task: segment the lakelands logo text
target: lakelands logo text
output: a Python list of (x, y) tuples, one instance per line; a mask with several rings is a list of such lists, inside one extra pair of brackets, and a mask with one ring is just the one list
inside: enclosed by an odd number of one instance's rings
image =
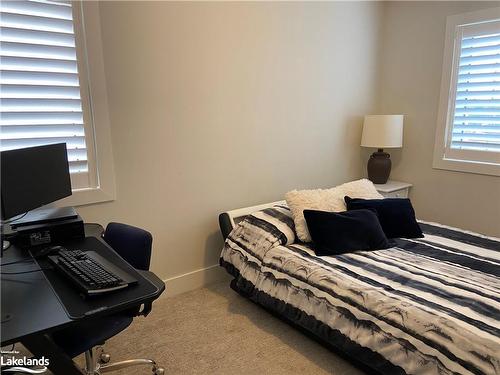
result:
[(43, 356), (40, 358), (28, 358), (24, 356), (20, 358), (6, 357), (1, 356), (0, 359), (1, 367), (5, 366), (8, 368), (2, 369), (2, 372), (17, 372), (35, 374), (40, 374), (45, 372), (49, 363), (49, 359)]

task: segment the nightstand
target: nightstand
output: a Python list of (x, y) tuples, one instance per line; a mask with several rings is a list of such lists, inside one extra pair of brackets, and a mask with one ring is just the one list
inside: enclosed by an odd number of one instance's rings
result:
[(376, 190), (386, 198), (408, 198), (409, 190), (412, 186), (412, 184), (404, 182), (390, 180), (383, 184), (374, 184)]

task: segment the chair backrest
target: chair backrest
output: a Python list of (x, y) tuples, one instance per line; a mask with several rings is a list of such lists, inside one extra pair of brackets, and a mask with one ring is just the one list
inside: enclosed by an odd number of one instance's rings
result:
[(136, 269), (145, 270), (149, 270), (152, 247), (152, 234), (140, 228), (120, 223), (111, 222), (107, 226), (103, 235), (103, 239), (122, 257)]

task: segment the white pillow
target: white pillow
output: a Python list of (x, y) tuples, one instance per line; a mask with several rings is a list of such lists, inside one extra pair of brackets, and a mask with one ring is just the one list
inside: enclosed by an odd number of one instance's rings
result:
[(350, 182), (328, 189), (300, 190), (294, 190), (285, 194), (285, 198), (288, 206), (291, 210), (295, 225), (296, 232), (299, 239), (304, 242), (312, 242), (303, 213), (305, 209), (319, 210), (333, 212), (339, 212), (347, 210), (344, 200), (344, 196), (349, 196), (352, 198), (377, 199), (384, 198), (381, 194), (377, 192), (372, 182), (366, 179), (362, 179)]

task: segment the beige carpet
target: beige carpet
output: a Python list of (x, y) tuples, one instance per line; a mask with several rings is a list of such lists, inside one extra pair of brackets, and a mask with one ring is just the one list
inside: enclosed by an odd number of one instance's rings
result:
[[(137, 317), (128, 329), (108, 341), (104, 347), (114, 361), (136, 358), (151, 358), (166, 369), (165, 374), (195, 375), (200, 374), (206, 375), (301, 374), (363, 375), (363, 372), (354, 367), (343, 359), (230, 289), (228, 281), (173, 297), (162, 298), (154, 303), (152, 312), (147, 318)], [(150, 367), (139, 366), (109, 373), (119, 375), (132, 374), (130, 375), (151, 374)], [(25, 354), (25, 350), (19, 343), (15, 348)], [(75, 360), (83, 366), (83, 355)]]
[[(320, 374), (353, 375), (363, 373), (344, 360), (236, 293), (229, 288), (228, 283), (222, 283), (169, 298), (163, 298), (155, 302), (152, 313), (148, 317), (135, 319), (131, 327), (106, 343), (106, 349), (111, 355), (113, 360), (133, 358), (151, 357), (166, 369), (166, 374), (300, 374)], [(151, 374), (150, 369), (142, 367), (137, 367), (119, 371), (112, 374)]]

